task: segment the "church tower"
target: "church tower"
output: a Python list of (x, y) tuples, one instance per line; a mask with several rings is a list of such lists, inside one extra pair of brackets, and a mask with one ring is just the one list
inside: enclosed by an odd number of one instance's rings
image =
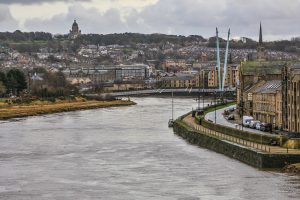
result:
[(72, 26), (72, 29), (70, 30), (69, 37), (71, 39), (75, 39), (79, 36), (81, 35), (81, 30), (79, 30), (79, 27), (75, 19), (74, 22)]
[(257, 47), (257, 60), (260, 61), (265, 61), (267, 56), (266, 57), (266, 53), (263, 43), (262, 27), (261, 22), (260, 24), (259, 39), (259, 41)]

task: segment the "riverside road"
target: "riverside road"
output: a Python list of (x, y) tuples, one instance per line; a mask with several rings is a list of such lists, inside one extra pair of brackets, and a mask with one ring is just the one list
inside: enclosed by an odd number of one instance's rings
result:
[[(229, 127), (233, 128), (237, 128), (241, 130), (242, 130), (242, 129), (241, 125), (236, 126), (236, 124), (232, 123), (231, 123), (224, 118), (223, 114), (225, 110), (230, 108), (233, 107), (237, 107), (235, 106), (229, 106), (231, 107), (224, 108), (217, 110), (216, 109), (216, 114), (214, 111), (207, 114), (206, 113), (205, 119), (213, 122), (214, 124), (215, 122), (215, 114), (216, 116), (216, 120), (217, 124), (218, 124)], [(243, 127), (244, 132), (245, 131), (261, 134), (265, 134), (266, 135), (271, 134), (258, 130), (245, 127)]]
[[(182, 139), (173, 134), (173, 130), (168, 128), (168, 121), (171, 115), (171, 98), (132, 98), (137, 104), (136, 106), (90, 110), (56, 114), (0, 122), (0, 199), (11, 200), (55, 200), (110, 199), (115, 200), (148, 199), (171, 200), (175, 199), (228, 200), (255, 200), (259, 199), (274, 200), (299, 199), (300, 193), (300, 177), (272, 171), (262, 171), (220, 154), (189, 144)], [(176, 118), (196, 108), (197, 103), (194, 99), (176, 98), (174, 102)]]

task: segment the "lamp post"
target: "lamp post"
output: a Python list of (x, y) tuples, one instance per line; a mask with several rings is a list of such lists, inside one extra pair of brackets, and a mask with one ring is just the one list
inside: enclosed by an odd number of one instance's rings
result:
[(216, 90), (214, 93), (214, 103), (215, 107), (214, 105), (215, 111), (215, 125), (216, 123), (216, 105), (217, 107), (216, 102)]
[(242, 132), (243, 130), (243, 122), (244, 110), (244, 106), (243, 95), (241, 95), (241, 103), (242, 113), (242, 117), (241, 115), (242, 119)]
[(199, 75), (198, 80), (199, 78), (198, 85), (198, 108), (200, 111), (200, 72)]
[(203, 102), (202, 107), (203, 109), (201, 110), (204, 110), (204, 89), (205, 85), (204, 87), (205, 81), (205, 72), (203, 69), (203, 74), (202, 72), (203, 76), (202, 79), (203, 77), (202, 91), (203, 99), (202, 97)]

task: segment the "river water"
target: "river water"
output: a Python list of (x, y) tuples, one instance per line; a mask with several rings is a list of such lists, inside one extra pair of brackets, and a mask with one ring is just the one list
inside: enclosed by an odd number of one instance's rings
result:
[[(272, 200), (299, 199), (300, 195), (300, 177), (288, 175), (276, 172), (261, 171), (217, 153), (191, 145), (173, 134), (172, 130), (167, 127), (167, 123), (171, 115), (171, 98), (135, 98), (138, 105), (129, 107), (101, 109), (57, 114), (0, 122), (0, 199), (59, 199), (63, 200), (102, 199), (118, 199), (122, 200), (133, 199), (160, 199), (164, 200), (183, 199), (191, 200), (246, 199), (268, 199)], [(175, 99), (175, 115), (179, 116), (191, 110), (197, 103), (192, 99)]]

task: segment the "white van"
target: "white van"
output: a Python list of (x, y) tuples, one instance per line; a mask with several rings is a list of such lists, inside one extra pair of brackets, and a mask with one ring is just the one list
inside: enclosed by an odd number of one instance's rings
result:
[(254, 118), (250, 116), (243, 116), (243, 121), (242, 122), (243, 126), (248, 127), (249, 127), (252, 120), (254, 120)]

